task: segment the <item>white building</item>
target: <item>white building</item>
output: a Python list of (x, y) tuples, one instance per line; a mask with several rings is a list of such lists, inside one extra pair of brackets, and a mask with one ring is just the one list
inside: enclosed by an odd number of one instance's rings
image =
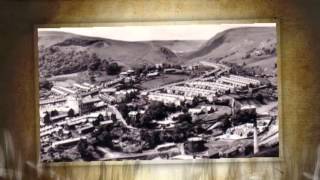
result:
[(86, 139), (86, 137), (80, 137), (76, 138), (73, 138), (65, 140), (59, 141), (55, 141), (57, 142), (52, 143), (52, 148), (55, 148), (60, 146), (69, 145), (75, 144), (81, 140), (82, 139)]
[(223, 84), (223, 83), (225, 84), (229, 84), (233, 86), (233, 87), (240, 88), (245, 87), (249, 84), (242, 82), (241, 82), (237, 80), (236, 80), (226, 77), (222, 76), (224, 77), (222, 77), (218, 79), (217, 78), (217, 82)]
[(60, 127), (55, 127), (50, 129), (44, 130), (43, 129), (40, 133), (40, 136), (41, 138), (52, 134), (52, 133), (59, 132), (57, 131), (62, 130), (62, 127), (58, 126)]
[(51, 92), (52, 91), (57, 94), (64, 96), (68, 95), (68, 93), (64, 91), (63, 91), (58, 88), (54, 86), (54, 87), (51, 88)]
[(115, 88), (104, 88), (99, 91), (102, 93), (107, 93), (112, 94), (110, 93), (114, 93), (118, 90)]
[(75, 113), (75, 114), (79, 113), (80, 109), (79, 108), (79, 101), (77, 97), (73, 96), (68, 96), (67, 99), (65, 107), (67, 109), (73, 109)]
[(174, 86), (167, 88), (167, 91), (171, 93), (182, 93), (187, 96), (195, 97), (198, 96), (202, 97), (206, 97), (210, 95), (215, 95), (217, 91), (215, 90), (210, 90), (204, 89), (193, 87), (177, 86)]
[(260, 81), (255, 79), (245, 77), (233, 75), (230, 75), (230, 77), (233, 81), (234, 80), (245, 83), (249, 85), (249, 84), (256, 85), (256, 86), (260, 85)]
[(151, 77), (149, 78), (159, 76), (159, 72), (157, 71), (155, 72), (149, 73), (145, 76), (147, 77)]
[(246, 123), (238, 126), (232, 127), (228, 129), (227, 129), (226, 133), (226, 137), (229, 137), (231, 139), (236, 139), (247, 138), (254, 135), (253, 134), (254, 127), (253, 123)]
[(95, 87), (95, 85), (85, 82), (84, 81), (83, 85), (88, 87), (93, 88)]
[(61, 91), (63, 91), (69, 94), (76, 94), (77, 91), (72, 89), (60, 86), (54, 86), (55, 88)]
[(57, 99), (55, 98), (53, 99), (41, 100), (39, 104), (40, 106), (39, 110), (40, 112), (40, 117), (43, 117), (45, 112), (50, 112), (54, 110), (60, 111), (64, 111), (67, 102), (67, 98), (61, 98)]
[(192, 115), (198, 115), (204, 112), (203, 111), (201, 108), (190, 108), (189, 110), (188, 108), (188, 113), (190, 113)]
[(117, 78), (113, 80), (109, 81), (105, 83), (104, 83), (103, 87), (108, 87), (114, 85), (123, 81), (124, 79), (124, 77), (121, 77)]
[(198, 81), (191, 81), (193, 82), (189, 82), (186, 84), (199, 88), (201, 88), (214, 90), (222, 92), (229, 91), (233, 91), (234, 89), (235, 88), (231, 85), (223, 84), (214, 82)]
[(189, 96), (185, 96), (172, 94), (162, 93), (150, 93), (148, 96), (149, 101), (156, 101), (163, 102), (165, 104), (170, 104), (172, 103), (178, 106), (182, 104), (181, 103), (187, 100), (191, 101), (195, 98)]
[(212, 67), (216, 69), (217, 69), (221, 68), (218, 66), (218, 64), (206, 61), (200, 61), (199, 63), (203, 65), (203, 66), (207, 66)]
[(73, 86), (81, 89), (87, 91), (91, 89), (90, 87), (86, 86), (76, 83), (74, 83)]

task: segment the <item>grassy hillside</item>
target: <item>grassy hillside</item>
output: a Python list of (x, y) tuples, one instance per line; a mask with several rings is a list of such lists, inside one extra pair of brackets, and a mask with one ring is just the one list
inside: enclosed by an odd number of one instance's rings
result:
[(230, 29), (217, 34), (211, 39), (207, 41), (183, 41), (179, 40), (165, 41), (148, 41), (128, 42), (95, 37), (89, 37), (68, 33), (48, 31), (40, 31), (38, 44), (39, 46), (39, 60), (40, 72), (41, 76), (54, 75), (79, 72), (87, 69), (90, 64), (95, 63), (97, 58), (108, 62), (109, 63), (115, 62), (122, 66), (124, 69), (141, 64), (169, 63), (174, 64), (192, 64), (200, 61), (223, 62), (235, 63), (249, 67), (256, 66), (261, 66), (268, 72), (273, 69), (276, 59), (276, 32), (275, 28), (269, 27), (249, 27), (243, 28)]
[(93, 37), (87, 37), (69, 33), (48, 31), (40, 31), (38, 40), (39, 52), (39, 61), (40, 73), (42, 76), (57, 75), (68, 73), (72, 73), (86, 70), (89, 65), (95, 61), (92, 55), (96, 55), (99, 59), (107, 61), (110, 63), (115, 62), (122, 66), (123, 68), (127, 68), (141, 64), (148, 64), (165, 63), (180, 64), (184, 62), (184, 59), (179, 54), (183, 50), (191, 51), (201, 46), (202, 41), (156, 41), (134, 42), (129, 42)]
[(211, 39), (207, 41), (204, 45), (197, 50), (183, 55), (187, 59), (188, 63), (194, 63), (199, 61), (220, 62), (224, 62), (235, 63), (240, 65), (244, 65), (248, 67), (256, 66), (260, 66), (265, 69), (270, 71), (273, 68), (276, 61), (276, 29), (272, 27), (247, 27), (243, 28), (239, 28), (231, 29), (219, 33)]
[(38, 31), (38, 46), (44, 48), (50, 47), (51, 46), (55, 44), (63, 41), (69, 38), (72, 38), (77, 36), (79, 36), (71, 33), (60, 32), (52, 31)]

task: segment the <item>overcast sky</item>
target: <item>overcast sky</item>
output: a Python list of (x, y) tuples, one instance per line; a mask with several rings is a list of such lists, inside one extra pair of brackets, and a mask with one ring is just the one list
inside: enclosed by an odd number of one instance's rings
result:
[(136, 41), (159, 40), (207, 40), (211, 38), (216, 34), (227, 29), (241, 27), (274, 27), (277, 25), (274, 23), (254, 23), (252, 24), (207, 24), (185, 25), (173, 25), (135, 26), (123, 26), (101, 27), (83, 27), (77, 28), (73, 27), (59, 28), (39, 28), (38, 31), (59, 31), (72, 33), (81, 35), (106, 38), (119, 40), (130, 41)]

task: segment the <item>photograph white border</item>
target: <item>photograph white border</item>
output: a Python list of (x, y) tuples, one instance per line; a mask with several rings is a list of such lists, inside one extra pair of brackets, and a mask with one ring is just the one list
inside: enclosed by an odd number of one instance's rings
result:
[[(280, 19), (274, 18), (270, 18), (268, 19), (245, 19), (223, 20), (201, 20), (179, 21), (162, 21), (118, 22), (96, 23), (77, 23), (55, 24), (38, 24), (34, 25), (34, 66), (35, 104), (36, 130), (35, 135), (37, 147), (36, 147), (35, 151), (38, 163), (38, 165), (46, 167), (47, 166), (84, 166), (93, 165), (97, 166), (106, 165), (145, 165), (172, 164), (176, 164), (213, 163), (239, 163), (262, 162), (277, 162), (279, 163), (284, 161), (283, 156), (283, 124), (282, 120), (283, 116), (283, 106), (282, 97), (283, 88), (281, 84), (282, 78), (283, 77), (281, 69), (282, 69), (281, 56)], [(128, 26), (173, 25), (207, 24), (251, 24), (254, 23), (276, 23), (276, 30), (277, 46), (276, 51), (277, 55), (276, 59), (277, 63), (278, 105), (279, 145), (279, 157), (262, 157), (240, 158), (231, 158), (209, 159), (180, 160), (159, 160), (155, 161), (151, 160), (132, 160), (110, 161), (85, 161), (63, 162), (55, 162), (45, 163), (40, 161), (40, 126), (39, 103), (39, 83), (38, 60), (38, 28), (82, 27), (92, 27), (121, 26)]]

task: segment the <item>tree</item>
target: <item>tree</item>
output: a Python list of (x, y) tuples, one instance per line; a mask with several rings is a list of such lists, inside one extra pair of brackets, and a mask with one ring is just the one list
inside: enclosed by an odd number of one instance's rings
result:
[(100, 70), (105, 71), (106, 71), (107, 67), (109, 64), (109, 62), (105, 59), (103, 60), (102, 60), (100, 68)]
[(44, 120), (44, 124), (48, 125), (52, 123), (51, 122), (50, 115), (48, 111), (45, 112)]
[(104, 119), (104, 118), (102, 114), (99, 114), (95, 121), (93, 121), (93, 125), (96, 126), (100, 125), (100, 122), (105, 120)]
[(263, 95), (259, 93), (259, 94), (256, 95), (256, 100), (262, 104), (264, 104), (264, 99)]
[(101, 146), (106, 146), (112, 148), (113, 146), (111, 133), (110, 135), (109, 131), (105, 130), (104, 130), (103, 129), (96, 135), (97, 139), (97, 144)]
[(53, 83), (48, 81), (49, 80), (42, 80), (41, 82), (40, 80), (39, 86), (40, 84), (40, 89), (45, 89), (49, 90), (53, 87)]
[(59, 115), (59, 112), (56, 110), (52, 110), (54, 111), (51, 111), (50, 115), (51, 117)]
[(94, 150), (93, 146), (88, 143), (86, 139), (81, 139), (79, 143), (77, 148), (78, 148), (79, 153), (80, 153), (82, 158), (87, 161), (89, 161), (97, 159), (96, 154), (95, 152), (94, 154)]
[(153, 126), (152, 122), (152, 118), (149, 114), (145, 113), (142, 117), (141, 119), (140, 117), (139, 124), (135, 124), (135, 126), (141, 127), (152, 128)]
[(120, 103), (122, 104), (119, 104), (117, 110), (118, 108), (118, 110), (122, 115), (125, 119), (126, 118), (128, 117), (129, 110), (128, 106), (124, 103)]
[(135, 67), (133, 67), (133, 69), (136, 76), (137, 74), (137, 76), (141, 74), (144, 70), (146, 67), (146, 65), (139, 65)]
[(153, 104), (152, 102), (146, 111), (146, 115), (147, 113), (151, 118), (152, 119), (160, 120), (164, 119), (167, 115), (166, 110), (166, 106), (161, 102), (153, 102)]
[(74, 117), (75, 116), (75, 112), (72, 108), (70, 109), (69, 109), (68, 113), (68, 117)]
[(148, 149), (156, 147), (157, 143), (159, 143), (159, 133), (155, 131), (143, 130), (141, 132), (141, 137), (143, 141), (145, 141), (146, 144), (144, 145), (144, 149)]
[(108, 75), (115, 75), (119, 74), (121, 70), (121, 66), (120, 66), (116, 63), (110, 63), (112, 64), (108, 64), (106, 68), (106, 71)]
[(93, 53), (91, 59), (92, 59), (92, 63), (90, 63), (89, 68), (91, 71), (95, 71), (99, 69), (101, 65), (101, 59), (95, 54), (97, 53)]
[(96, 82), (96, 79), (94, 75), (91, 75), (90, 78), (90, 82), (92, 83)]
[(113, 113), (112, 112), (110, 119), (114, 122), (112, 123), (116, 123), (117, 122), (117, 118), (115, 114)]
[(176, 104), (171, 103), (166, 106), (167, 111), (172, 113), (177, 111), (178, 108), (174, 105)]
[(183, 114), (182, 114), (177, 117), (179, 123), (180, 122), (185, 122), (192, 123), (192, 117), (189, 113), (185, 113)]

